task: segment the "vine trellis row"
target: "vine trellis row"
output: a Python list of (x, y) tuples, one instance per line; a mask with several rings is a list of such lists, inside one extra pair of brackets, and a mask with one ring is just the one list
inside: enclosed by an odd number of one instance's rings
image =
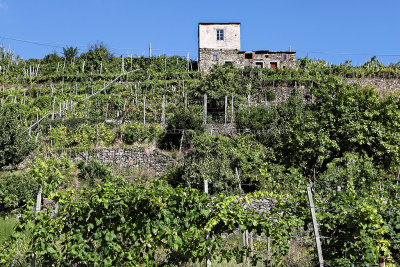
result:
[[(70, 105), (70, 108), (72, 108), (78, 104), (78, 103), (83, 102), (100, 93), (105, 90), (115, 82), (119, 80), (122, 76), (127, 75), (133, 72), (135, 72), (140, 70), (142, 69), (136, 69), (131, 71), (122, 73), (113, 80), (106, 85), (101, 89), (86, 97), (83, 100), (79, 101), (76, 102)], [(18, 135), (19, 138), (20, 136), (28, 131), (29, 131), (37, 125), (43, 120), (49, 116), (51, 115), (58, 114), (56, 113), (53, 112), (45, 114), (42, 118), (39, 119), (34, 123)]]

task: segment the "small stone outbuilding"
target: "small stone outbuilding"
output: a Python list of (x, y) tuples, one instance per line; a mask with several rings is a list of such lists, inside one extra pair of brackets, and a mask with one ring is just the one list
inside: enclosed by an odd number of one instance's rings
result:
[(251, 51), (241, 51), (240, 27), (240, 23), (199, 23), (198, 28), (198, 42), (199, 47), (198, 62), (199, 70), (208, 73), (212, 66), (217, 64), (222, 65), (230, 63), (237, 67), (281, 68), (291, 68), (295, 66), (295, 56), (296, 52), (292, 51), (271, 51), (267, 50)]

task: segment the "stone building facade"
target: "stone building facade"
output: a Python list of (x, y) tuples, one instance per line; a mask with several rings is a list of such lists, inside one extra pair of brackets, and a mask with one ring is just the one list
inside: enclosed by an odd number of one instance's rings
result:
[(295, 66), (295, 52), (291, 51), (271, 51), (267, 50), (251, 51), (241, 51), (240, 30), (240, 23), (199, 23), (198, 28), (198, 42), (199, 47), (198, 56), (198, 60), (199, 71), (208, 72), (215, 64), (222, 65), (230, 63), (237, 67), (284, 68), (290, 68)]

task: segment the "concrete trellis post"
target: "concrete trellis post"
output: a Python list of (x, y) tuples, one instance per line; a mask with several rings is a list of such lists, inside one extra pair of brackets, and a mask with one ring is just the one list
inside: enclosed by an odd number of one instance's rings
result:
[(164, 93), (162, 103), (162, 109), (161, 120), (161, 124), (165, 124), (165, 99), (166, 97)]
[(184, 102), (185, 112), (188, 110), (188, 105), (187, 94), (185, 94)]
[(230, 120), (231, 124), (233, 123), (234, 115), (234, 96), (232, 93), (231, 104), (231, 122)]
[(204, 103), (203, 112), (203, 122), (206, 126), (207, 122), (207, 94), (204, 94), (204, 101), (203, 105)]
[(315, 207), (313, 201), (311, 189), (310, 187), (307, 187), (308, 196), (310, 205), (313, 223), (314, 228), (314, 232), (316, 241), (317, 248), (319, 261), (320, 267), (323, 267), (324, 265), (322, 250), (321, 246), (319, 233), (318, 224), (315, 213)]
[(144, 96), (143, 99), (143, 123), (145, 126), (146, 122), (146, 96)]
[(225, 100), (224, 111), (224, 124), (227, 124), (227, 112), (228, 98), (229, 97), (225, 96)]

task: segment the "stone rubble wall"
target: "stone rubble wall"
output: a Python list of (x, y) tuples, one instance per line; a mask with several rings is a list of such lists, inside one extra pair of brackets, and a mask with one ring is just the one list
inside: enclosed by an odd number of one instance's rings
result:
[(231, 136), (236, 133), (236, 127), (232, 124), (229, 123), (225, 124), (207, 124), (206, 126), (206, 130), (208, 134), (213, 135)]
[(388, 95), (392, 93), (400, 93), (400, 79), (392, 79), (370, 78), (347, 78), (346, 81), (348, 84), (359, 83), (361, 87), (362, 88), (367, 86), (371, 86), (375, 88), (376, 91), (380, 94), (384, 96)]
[(91, 159), (95, 159), (102, 163), (109, 164), (114, 164), (118, 165), (122, 167), (134, 167), (143, 168), (147, 170), (154, 171), (158, 176), (168, 169), (168, 167), (172, 165), (174, 161), (172, 157), (161, 152), (157, 150), (147, 150), (143, 148), (126, 149), (112, 148), (103, 148), (98, 150), (82, 152), (76, 156), (71, 158), (72, 161), (77, 162), (81, 160)]
[[(133, 167), (146, 170), (157, 175), (160, 175), (171, 167), (174, 163), (173, 157), (155, 149), (153, 150), (149, 150), (144, 148), (136, 147), (131, 149), (109, 148), (100, 148), (89, 151), (77, 152), (73, 155), (70, 155), (70, 160), (76, 163), (82, 160), (87, 161), (85, 160), (95, 159), (102, 163), (116, 165), (126, 168)], [(33, 153), (22, 162), (18, 165), (18, 169), (24, 168), (30, 164), (37, 155)], [(50, 158), (51, 154), (42, 153), (46, 158)]]
[(248, 210), (252, 210), (258, 213), (262, 214), (268, 212), (275, 204), (276, 206), (276, 200), (271, 198), (267, 198), (255, 199), (251, 199), (251, 203), (249, 204), (245, 202), (243, 203), (244, 209)]

